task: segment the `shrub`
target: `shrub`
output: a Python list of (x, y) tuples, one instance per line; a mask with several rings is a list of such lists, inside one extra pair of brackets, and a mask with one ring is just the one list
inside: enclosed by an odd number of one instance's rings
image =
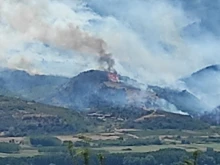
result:
[(59, 139), (55, 137), (44, 136), (42, 137), (30, 137), (30, 141), (31, 145), (36, 146), (60, 146), (62, 145), (62, 141)]

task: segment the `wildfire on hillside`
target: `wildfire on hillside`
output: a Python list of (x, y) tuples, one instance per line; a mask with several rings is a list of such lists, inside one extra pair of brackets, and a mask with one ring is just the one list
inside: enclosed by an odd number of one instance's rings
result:
[(117, 73), (118, 72), (112, 72), (114, 73), (110, 72), (109, 71), (108, 76), (109, 81), (115, 82), (119, 82), (119, 77)]

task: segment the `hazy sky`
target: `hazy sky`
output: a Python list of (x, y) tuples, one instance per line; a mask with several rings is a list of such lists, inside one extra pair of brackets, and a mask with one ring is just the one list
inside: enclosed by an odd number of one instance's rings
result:
[(159, 84), (171, 84), (180, 78), (188, 75), (208, 65), (220, 63), (219, 46), (219, 18), (220, 0), (215, 0), (211, 1), (205, 0), (184, 1), (182, 5), (181, 1), (169, 0), (91, 0), (87, 1), (79, 0), (0, 0), (0, 65), (4, 67), (23, 69), (31, 73), (55, 74), (69, 76), (73, 76), (82, 71), (90, 69), (101, 69), (98, 60), (99, 52), (102, 48), (107, 52), (112, 54), (115, 61), (115, 69), (121, 74), (135, 78), (144, 83)]

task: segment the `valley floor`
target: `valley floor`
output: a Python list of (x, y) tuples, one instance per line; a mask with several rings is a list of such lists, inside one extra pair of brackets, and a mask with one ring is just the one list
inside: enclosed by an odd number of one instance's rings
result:
[(215, 151), (220, 151), (220, 127), (215, 127), (210, 129), (193, 131), (185, 130), (147, 130), (125, 129), (116, 129), (115, 132), (107, 133), (85, 133), (73, 135), (58, 135), (53, 137), (60, 140), (63, 144), (56, 146), (34, 146), (30, 144), (30, 137), (0, 137), (0, 142), (3, 143), (5, 142), (8, 143), (12, 141), (20, 146), (19, 152), (13, 153), (0, 153), (0, 157), (27, 157), (52, 153), (58, 153), (67, 152), (67, 146), (63, 145), (66, 141), (72, 141), (76, 148), (87, 147), (95, 151), (106, 151), (110, 153), (141, 153), (155, 151), (162, 149), (171, 148), (176, 148), (183, 149), (189, 152), (197, 150), (205, 151), (207, 148), (211, 148)]

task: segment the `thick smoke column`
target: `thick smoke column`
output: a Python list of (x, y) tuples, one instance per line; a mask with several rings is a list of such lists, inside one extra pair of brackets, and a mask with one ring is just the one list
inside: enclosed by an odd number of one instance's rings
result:
[(99, 63), (100, 63), (102, 68), (103, 64), (105, 69), (105, 64), (107, 64), (107, 71), (112, 72), (113, 71), (114, 72), (115, 71), (114, 68), (115, 61), (114, 60), (112, 57), (112, 54), (108, 53), (110, 54), (103, 53), (105, 54), (102, 53), (99, 59)]
[[(48, 23), (44, 20), (45, 14), (47, 16), (48, 4), (41, 1), (38, 2), (33, 0), (31, 1), (24, 0), (19, 2), (17, 1), (11, 1), (11, 3), (6, 1), (2, 1), (0, 6), (1, 12), (2, 17), (0, 18), (9, 24), (14, 30), (20, 33), (30, 40), (37, 40), (47, 44), (66, 49), (71, 49), (77, 51), (81, 53), (95, 54), (99, 56), (99, 62), (101, 66), (105, 62), (107, 65), (107, 70), (112, 70), (114, 64), (114, 60), (113, 60), (111, 55), (106, 53), (105, 47), (107, 47), (105, 41), (90, 34), (82, 30), (73, 22), (63, 27), (59, 26), (54, 26)], [(13, 8), (13, 12), (9, 12), (6, 8)]]

